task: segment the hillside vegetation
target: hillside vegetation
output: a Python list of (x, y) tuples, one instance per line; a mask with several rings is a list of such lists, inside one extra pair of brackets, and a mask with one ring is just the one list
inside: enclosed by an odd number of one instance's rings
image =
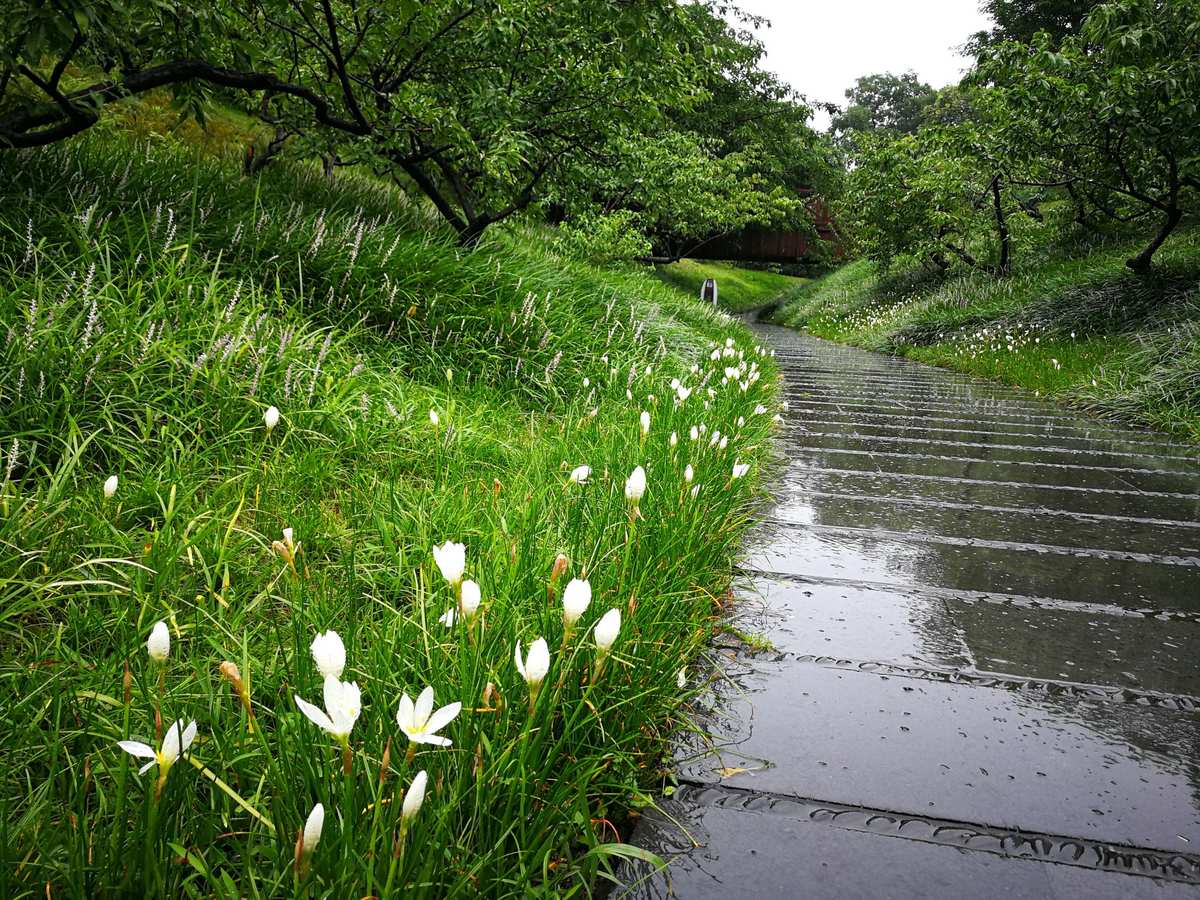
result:
[[(750, 511), (771, 425), (775, 367), (740, 325), (640, 272), (604, 272), (553, 254), (521, 232), (493, 229), (478, 249), (467, 252), (395, 191), (370, 179), (278, 163), (253, 180), (161, 137), (134, 140), (97, 131), (72, 143), (0, 155), (0, 309), (7, 327), (0, 352), (0, 676), (3, 680), (0, 895), (29, 896), (524, 896), (586, 891), (626, 848), (623, 811), (639, 804), (666, 734), (697, 681), (688, 665), (704, 641)], [(465, 543), (465, 576), (451, 548), (431, 554), (444, 541)], [(329, 638), (309, 649), (329, 629), (341, 636), (344, 666)], [(562, 598), (573, 578), (590, 582), (571, 588), (572, 628)]]
[(788, 276), (765, 270), (748, 269), (729, 264), (685, 259), (678, 262), (656, 268), (655, 273), (662, 281), (672, 284), (697, 297), (705, 280), (711, 278), (717, 280), (719, 306), (734, 312), (740, 312), (764, 305), (805, 283), (806, 279)]
[(1124, 266), (1137, 241), (1114, 241), (1076, 247), (1073, 253), (1047, 253), (1001, 281), (979, 271), (946, 278), (927, 272), (881, 274), (877, 265), (867, 260), (855, 261), (791, 293), (773, 315), (776, 322), (801, 327), (816, 335), (1009, 382), (1044, 396), (1055, 396), (1109, 415), (1160, 427), (1200, 440), (1200, 232), (1188, 230), (1158, 251), (1159, 272), (1139, 277)]

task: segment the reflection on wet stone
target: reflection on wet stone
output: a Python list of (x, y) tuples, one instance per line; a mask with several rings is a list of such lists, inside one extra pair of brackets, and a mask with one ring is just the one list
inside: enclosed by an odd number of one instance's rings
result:
[(677, 791), (641, 821), (633, 842), (672, 861), (664, 872), (639, 862), (622, 870), (627, 897), (1196, 897), (1200, 892), (1200, 459), (1195, 447), (1046, 404), (1006, 387), (760, 325), (762, 337), (777, 348), (791, 405), (782, 432), (777, 501), (744, 553), (733, 624), (769, 639), (772, 650), (756, 654), (725, 644), (722, 667), (696, 708), (707, 733), (679, 736), (675, 761)]

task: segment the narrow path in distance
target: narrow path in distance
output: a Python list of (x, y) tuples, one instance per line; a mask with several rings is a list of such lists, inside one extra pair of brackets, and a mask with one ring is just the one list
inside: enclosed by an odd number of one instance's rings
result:
[(1195, 449), (1158, 435), (1083, 417), (1004, 386), (766, 326), (755, 327), (778, 352), (789, 405), (780, 448), (786, 458), (773, 508), (749, 542), (738, 587), (742, 625), (765, 633), (775, 649), (759, 655), (725, 647), (726, 673), (705, 699), (707, 735), (682, 738), (675, 757), (679, 787), (658, 813), (643, 818), (633, 842), (672, 860), (665, 873), (625, 872), (641, 880), (618, 896), (652, 898), (948, 898), (983, 897), (1200, 898), (1200, 463)]

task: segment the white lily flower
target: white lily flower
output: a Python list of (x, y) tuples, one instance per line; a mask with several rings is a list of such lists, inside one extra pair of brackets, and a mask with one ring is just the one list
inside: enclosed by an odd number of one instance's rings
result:
[(272, 431), (278, 423), (280, 418), (280, 413), (278, 408), (272, 405), (267, 408), (263, 416), (263, 420), (265, 427), (268, 432)]
[(584, 388), (590, 388), (590, 379), (585, 376), (583, 380), (582, 384)]
[(674, 449), (678, 443), (678, 436), (677, 432), (672, 431), (669, 438), (669, 446)]
[(591, 474), (591, 467), (587, 465), (581, 465), (574, 468), (569, 475), (570, 482), (578, 484), (586, 484)]
[(427, 782), (427, 772), (423, 769), (414, 778), (409, 788), (405, 793), (402, 805), (402, 818), (405, 823), (410, 822), (418, 813), (423, 804)]
[(168, 728), (163, 738), (161, 749), (157, 751), (145, 743), (127, 740), (118, 742), (118, 746), (133, 756), (151, 760), (139, 769), (138, 774), (143, 774), (156, 764), (160, 767), (159, 780), (163, 779), (180, 756), (186, 754), (197, 734), (197, 726), (195, 721), (190, 722), (185, 728), (183, 720), (179, 719)]
[(430, 409), (429, 412), (429, 419), (431, 424), (436, 427), (440, 424), (440, 417), (436, 410)]
[(675, 389), (677, 397), (680, 403), (686, 401), (690, 396), (693, 390), (682, 385), (681, 385)]
[(361, 711), (361, 691), (355, 682), (341, 682), (336, 676), (326, 676), (324, 683), (324, 695), (325, 711), (295, 695), (294, 699), (299, 709), (308, 719), (345, 746), (354, 725)]
[(688, 464), (684, 471), (684, 477), (685, 483), (689, 484), (693, 481), (694, 477), (694, 470), (692, 465)]
[(316, 636), (311, 645), (311, 653), (318, 670), (323, 678), (333, 677), (340, 679), (346, 663), (346, 652), (342, 640), (336, 631), (330, 630)]
[(112, 475), (107, 478), (103, 485), (103, 495), (105, 499), (111, 499), (115, 494), (118, 488), (119, 482), (118, 476)]
[(690, 429), (689, 434), (691, 441), (697, 441), (699, 437), (699, 430), (697, 426), (693, 425)]
[(462, 613), (469, 622), (477, 612), (481, 603), (481, 591), (479, 586), (474, 580), (464, 580), (461, 586), (461, 593), (460, 608)]
[(439, 617), (438, 622), (446, 627), (452, 627), (457, 620), (457, 612), (455, 608), (451, 607), (441, 616)]
[(451, 584), (456, 586), (460, 584), (465, 570), (465, 544), (447, 541), (439, 547), (435, 546), (432, 551), (436, 563), (444, 578)]
[(739, 416), (737, 420), (737, 425), (739, 428), (744, 427), (745, 423), (745, 417)]
[(690, 494), (692, 498), (697, 497), (700, 491), (701, 487), (700, 485), (696, 485), (691, 488)]
[(530, 645), (527, 656), (522, 661), (521, 642), (517, 640), (514, 660), (518, 671), (521, 676), (527, 683), (532, 691), (536, 691), (549, 671), (550, 661), (548, 646), (544, 638), (539, 638)]
[(311, 811), (304, 825), (301, 843), (301, 854), (308, 855), (316, 849), (321, 837), (325, 815), (322, 803), (317, 803)]
[(681, 384), (680, 380), (676, 377), (673, 377), (670, 382), (670, 386), (672, 390), (678, 390)]
[(677, 687), (681, 690), (685, 688), (687, 684), (687, 672), (686, 667), (679, 669), (677, 676)]
[(718, 444), (718, 449), (722, 450), (726, 449), (728, 442), (728, 436), (722, 436)]
[(767, 408), (761, 404), (757, 404), (753, 412), (757, 415), (763, 414), (767, 412)]
[(651, 421), (650, 415), (648, 411), (643, 410), (640, 414), (640, 426), (643, 437), (647, 436), (649, 432)]
[(164, 662), (168, 659), (170, 650), (170, 634), (165, 621), (159, 621), (154, 625), (147, 642), (147, 651), (150, 658), (160, 663)]
[(626, 482), (625, 489), (625, 497), (636, 505), (641, 500), (645, 493), (646, 489), (646, 474), (644, 468), (639, 465), (633, 471)]
[(621, 619), (619, 610), (613, 607), (597, 622), (593, 632), (597, 647), (602, 653), (607, 653), (611, 648), (619, 634)]
[(573, 579), (564, 589), (562, 597), (564, 626), (569, 631), (582, 616), (591, 602), (592, 590), (588, 581), (581, 579)]
[(462, 705), (459, 701), (433, 711), (434, 695), (433, 686), (427, 686), (414, 703), (405, 692), (400, 699), (396, 716), (397, 724), (413, 744), (424, 743), (442, 747), (451, 746), (451, 739), (436, 734), (456, 718), (461, 710)]
[(742, 477), (748, 472), (750, 467), (749, 464), (734, 463), (732, 471), (732, 479), (737, 479)]

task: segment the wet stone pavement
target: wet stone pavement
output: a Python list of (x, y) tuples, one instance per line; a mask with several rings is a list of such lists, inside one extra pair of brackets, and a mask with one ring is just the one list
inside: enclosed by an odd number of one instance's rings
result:
[(719, 670), (700, 702), (707, 733), (678, 739), (674, 793), (641, 821), (632, 841), (671, 861), (667, 870), (626, 869), (626, 898), (1164, 898), (1200, 897), (1200, 461), (1195, 450), (1168, 438), (1090, 419), (1006, 387), (764, 326), (755, 326), (777, 351), (789, 401), (775, 505), (748, 544), (737, 587), (737, 625), (771, 640), (770, 652), (716, 647)]

